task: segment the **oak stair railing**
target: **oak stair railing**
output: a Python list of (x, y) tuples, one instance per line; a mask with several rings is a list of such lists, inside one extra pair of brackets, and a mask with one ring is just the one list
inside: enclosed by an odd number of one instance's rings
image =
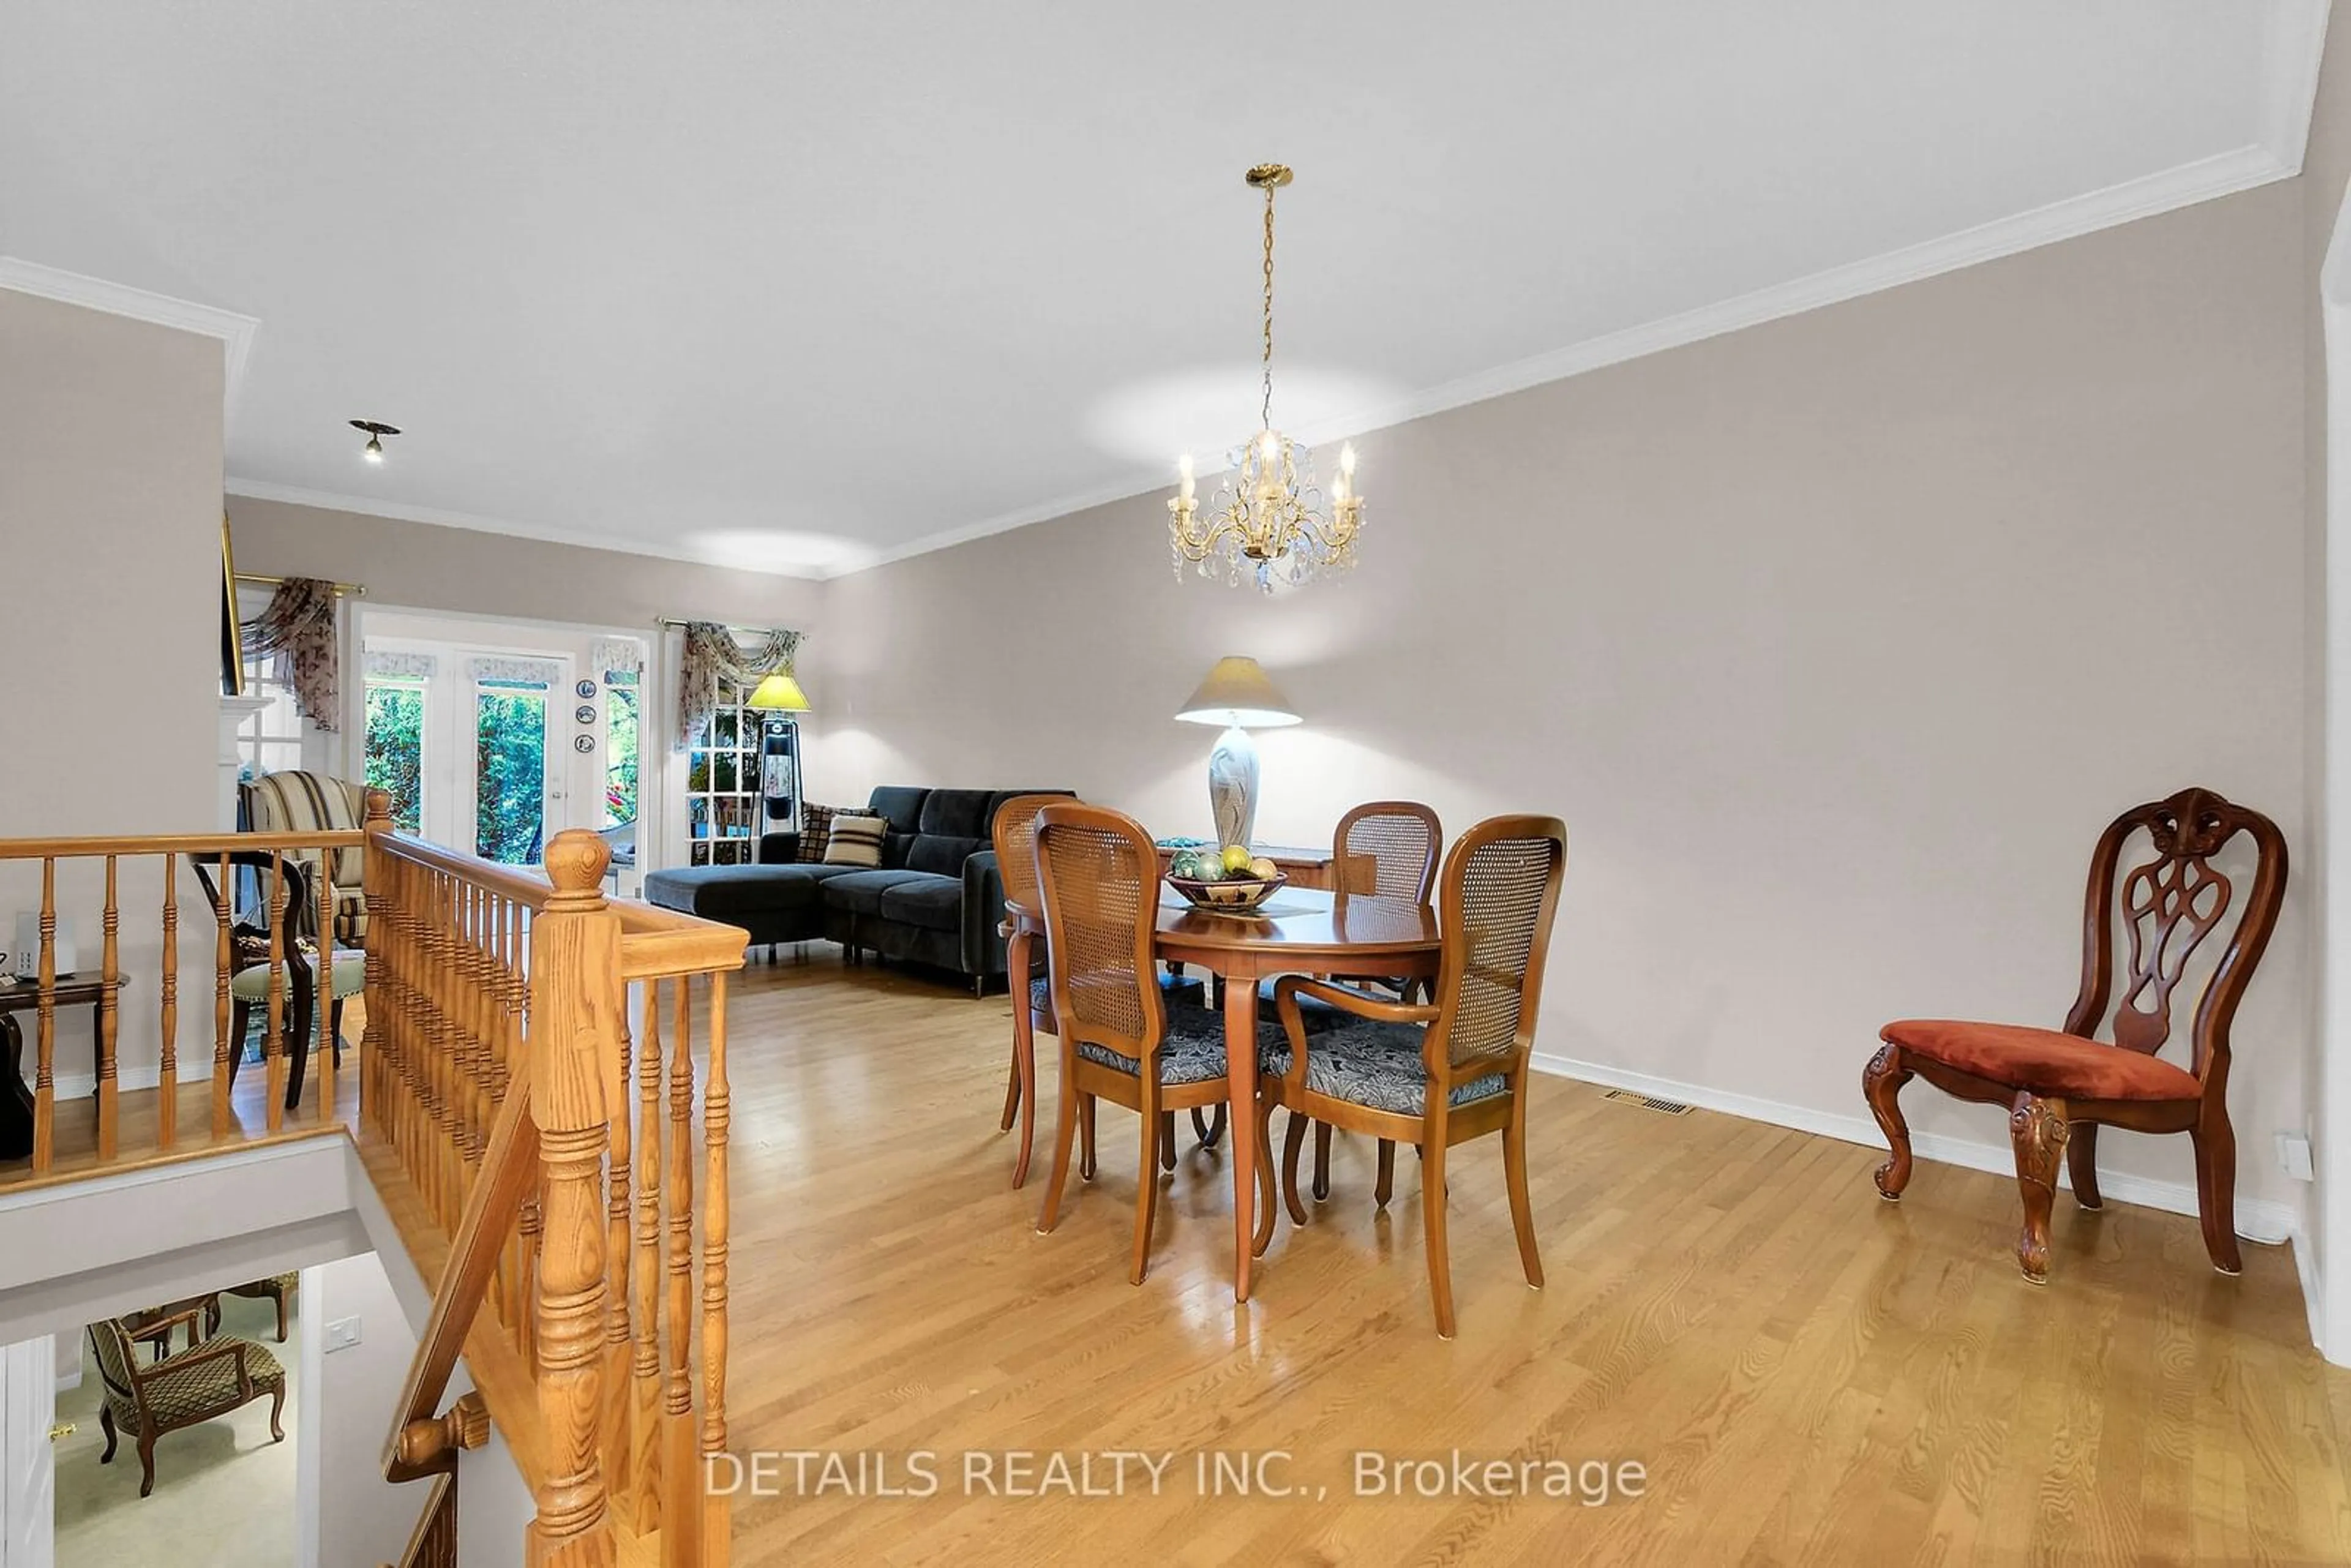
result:
[[(27, 979), (11, 988), (12, 998), (28, 1004), (0, 1019), (11, 1056), (23, 1053), (21, 1019), (29, 1012), (34, 1040), (24, 1075), (31, 1081), (30, 1164), (0, 1170), (0, 1187), (78, 1178), (113, 1169), (218, 1153), (225, 1145), (331, 1131), (338, 1121), (338, 1088), (330, 1051), (331, 983), (311, 988), (323, 970), (316, 952), (287, 939), (289, 925), (332, 933), (332, 881), (319, 873), (329, 854), (361, 849), (361, 831), (316, 831), (0, 839), (0, 872), (18, 880), (12, 890), (29, 900), (37, 862), (37, 939)], [(99, 909), (96, 963), (90, 963), (85, 931), (74, 977), (90, 1007), (95, 1092), (89, 1103), (57, 1103), (60, 873), (68, 907)], [(266, 967), (264, 994), (256, 1009), (264, 1050), (262, 1106), (233, 1107), (228, 1063), (246, 1042), (233, 1035), (233, 984), (239, 972)], [(126, 991), (134, 985), (152, 988), (157, 1030), (156, 1086), (125, 1093), (120, 1061)], [(208, 1105), (182, 1092), (183, 1013), (210, 1012)], [(266, 952), (256, 962), (239, 941), (261, 939), (233, 925), (239, 887), (257, 883), (266, 906)], [(183, 958), (212, 956), (211, 986), (183, 997)], [(298, 1054), (316, 1051), (299, 1105), (284, 1104), (291, 1067)], [(311, 993), (311, 1027), (297, 1039), (290, 1016), (298, 985)], [(288, 911), (291, 887), (318, 901), (315, 911)], [(199, 866), (212, 882), (210, 900), (200, 894)]]
[[(454, 1511), (461, 1453), (483, 1443), (495, 1421), (537, 1501), (522, 1559), (535, 1568), (638, 1562), (695, 1568), (728, 1561), (729, 1500), (707, 1488), (711, 1458), (725, 1451), (728, 1265), (726, 974), (742, 967), (745, 932), (601, 894), (609, 852), (597, 834), (569, 830), (548, 843), (544, 874), (461, 855), (392, 831), (384, 798), (371, 795), (365, 835), (369, 932), (359, 1147), (418, 1267), (440, 1283), (385, 1448), (387, 1479), (434, 1481), (407, 1563), (452, 1563), (434, 1518)], [(461, 1354), (475, 1390), (444, 1406)]]

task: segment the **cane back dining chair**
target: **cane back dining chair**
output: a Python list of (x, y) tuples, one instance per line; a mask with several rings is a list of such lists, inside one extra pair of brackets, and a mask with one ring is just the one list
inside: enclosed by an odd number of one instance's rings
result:
[[(1037, 1227), (1041, 1234), (1056, 1228), (1076, 1131), (1092, 1125), (1095, 1103), (1102, 1098), (1138, 1113), (1142, 1138), (1131, 1282), (1144, 1281), (1156, 1209), (1161, 1148), (1173, 1138), (1163, 1113), (1227, 1102), (1227, 1058), (1221, 1019), (1205, 1008), (1171, 1006), (1157, 981), (1154, 953), (1159, 862), (1155, 844), (1140, 824), (1118, 812), (1063, 800), (1047, 806), (1037, 815), (1035, 833), (1047, 936), (1049, 987), (1061, 1049), (1060, 1099), (1055, 1156)], [(1270, 1186), (1270, 1166), (1261, 1158), (1257, 1178)]]
[[(1499, 1131), (1510, 1208), (1526, 1280), (1537, 1289), (1543, 1283), (1526, 1181), (1525, 1098), (1543, 972), (1566, 862), (1566, 829), (1557, 818), (1505, 815), (1479, 823), (1445, 857), (1439, 902), (1442, 956), (1433, 1001), (1419, 1005), (1303, 977), (1286, 977), (1276, 987), (1276, 1010), (1283, 1039), (1267, 1052), (1258, 1109), (1261, 1138), (1270, 1136), (1270, 1113), (1277, 1104), (1313, 1120), (1418, 1147), (1431, 1295), (1439, 1336), (1451, 1338), (1456, 1326), (1447, 1238), (1447, 1162), (1451, 1146)], [(1301, 1003), (1311, 997), (1347, 1015), (1336, 1028), (1316, 1036), (1305, 1029)], [(1297, 1139), (1285, 1146), (1287, 1203), (1294, 1222), (1307, 1220), (1297, 1189)], [(1261, 1250), (1273, 1228), (1270, 1204), (1254, 1239)]]
[[(999, 805), (990, 830), (1011, 926), (1008, 948), (1008, 983), (1013, 1022), (1010, 1067), (999, 1130), (1008, 1132), (1019, 1119), (1019, 1146), (1011, 1184), (1016, 1190), (1025, 1184), (1033, 1148), (1036, 1088), (1034, 1036), (1039, 1030), (1058, 1037), (1058, 1027), (1052, 1015), (1044, 950), (1035, 938), (1033, 919), (1042, 915), (1042, 902), (1035, 843), (1035, 820), (1047, 805), (1069, 797), (1038, 794), (1014, 797)], [(1083, 1175), (1092, 1176), (1091, 1148)]]
[[(2060, 1030), (1946, 1019), (1905, 1019), (1887, 1024), (1863, 1076), (1864, 1093), (1890, 1145), (1891, 1156), (1874, 1175), (1881, 1196), (1898, 1201), (1913, 1173), (1910, 1138), (1896, 1097), (1914, 1074), (1956, 1098), (2006, 1106), (2024, 1214), (2016, 1253), (2025, 1281), (2046, 1283), (2052, 1206), (2062, 1151), (2078, 1207), (2094, 1212), (2103, 1207), (2095, 1172), (2096, 1128), (2105, 1124), (2145, 1133), (2188, 1133), (2193, 1145), (2202, 1236), (2213, 1267), (2226, 1275), (2241, 1271), (2234, 1222), (2235, 1141), (2226, 1108), (2231, 1019), (2273, 931), (2283, 896), (2289, 862), (2284, 840), (2270, 818), (2194, 787), (2126, 810), (2103, 831), (2093, 852), (2085, 902), (2083, 972), (2079, 993)], [(2254, 855), (2251, 883), (2241, 900), (2233, 880), (2210, 862), (2241, 834)], [(2158, 1056), (2192, 997), (2187, 1068)], [(2190, 964), (2199, 948), (2225, 926), (2227, 935), (2210, 967)], [(2147, 856), (2116, 882), (2126, 847), (2144, 841)]]
[[(1432, 807), (1408, 800), (1360, 803), (1343, 815), (1333, 833), (1337, 886), (1344, 894), (1405, 901), (1426, 908), (1429, 903), (1444, 841), (1440, 821)], [(1326, 1123), (1316, 1123), (1311, 1194), (1320, 1202), (1330, 1196), (1329, 1160), (1332, 1128)], [(1378, 1142), (1379, 1178), (1375, 1202), (1384, 1207), (1388, 1200), (1393, 1180), (1394, 1142), (1384, 1138)], [(1348, 986), (1380, 985), (1390, 988), (1408, 1001), (1417, 982), (1374, 977), (1333, 977)], [(1304, 1122), (1293, 1115), (1286, 1134), (1294, 1139), (1301, 1134)], [(1336, 1020), (1316, 1019), (1311, 1009), (1306, 1016), (1310, 1028)]]

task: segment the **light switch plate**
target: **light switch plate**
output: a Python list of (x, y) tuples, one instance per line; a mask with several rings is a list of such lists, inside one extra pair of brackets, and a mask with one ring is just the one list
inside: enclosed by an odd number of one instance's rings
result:
[(2312, 1152), (2309, 1140), (2302, 1134), (2280, 1131), (2276, 1135), (2279, 1164), (2283, 1171), (2292, 1178), (2307, 1182), (2314, 1179)]
[(329, 1321), (324, 1326), (323, 1351), (330, 1353), (358, 1345), (361, 1338), (361, 1322), (359, 1317), (354, 1316)]

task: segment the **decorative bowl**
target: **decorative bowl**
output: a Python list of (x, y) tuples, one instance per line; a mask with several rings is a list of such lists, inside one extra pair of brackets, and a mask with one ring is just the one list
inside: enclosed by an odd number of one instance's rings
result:
[(1195, 907), (1220, 913), (1238, 914), (1254, 911), (1287, 884), (1288, 877), (1279, 873), (1270, 879), (1230, 879), (1209, 882), (1167, 875), (1164, 880)]

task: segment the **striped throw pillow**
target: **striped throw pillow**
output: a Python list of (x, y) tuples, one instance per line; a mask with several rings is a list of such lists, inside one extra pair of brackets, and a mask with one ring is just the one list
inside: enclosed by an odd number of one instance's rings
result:
[(826, 864), (876, 868), (881, 864), (883, 840), (887, 828), (886, 819), (877, 816), (838, 814), (832, 820), (824, 859)]

